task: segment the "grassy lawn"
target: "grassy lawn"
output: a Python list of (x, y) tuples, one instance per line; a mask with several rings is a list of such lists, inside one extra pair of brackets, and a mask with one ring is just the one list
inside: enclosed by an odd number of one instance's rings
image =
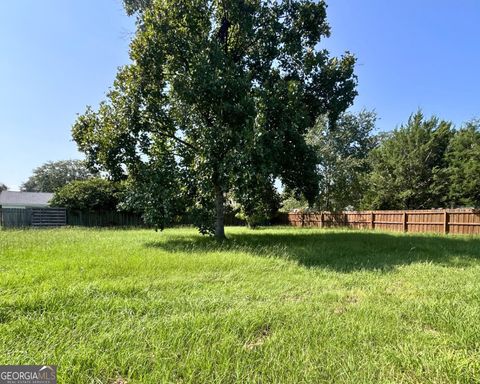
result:
[(60, 383), (418, 383), (480, 382), (480, 238), (393, 234), (372, 232), (280, 228), (253, 230), (228, 228), (229, 242), (221, 244), (199, 236), (194, 229), (174, 229), (159, 233), (147, 230), (94, 230), (72, 229), (16, 231), (0, 231), (0, 364), (57, 364)]

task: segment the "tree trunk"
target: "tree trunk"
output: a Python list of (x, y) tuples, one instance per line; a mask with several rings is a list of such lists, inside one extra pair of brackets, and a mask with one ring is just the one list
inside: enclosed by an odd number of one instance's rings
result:
[(224, 198), (223, 191), (218, 187), (215, 188), (216, 198), (216, 209), (215, 232), (215, 238), (221, 240), (225, 239), (224, 222)]

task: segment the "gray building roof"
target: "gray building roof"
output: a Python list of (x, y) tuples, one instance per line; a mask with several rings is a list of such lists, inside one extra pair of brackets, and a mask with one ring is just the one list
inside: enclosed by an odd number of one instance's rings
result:
[(48, 202), (53, 198), (54, 193), (28, 192), (4, 191), (0, 192), (0, 205), (13, 206), (48, 206)]

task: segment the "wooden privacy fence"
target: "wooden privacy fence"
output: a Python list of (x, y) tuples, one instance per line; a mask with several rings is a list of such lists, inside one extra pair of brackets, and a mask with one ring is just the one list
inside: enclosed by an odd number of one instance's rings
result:
[(0, 226), (6, 228), (13, 228), (31, 226), (31, 211), (27, 209), (7, 208), (2, 208), (0, 211)]
[(66, 210), (63, 208), (27, 208), (23, 209), (19, 208), (2, 208), (0, 211), (0, 226), (7, 228), (17, 228), (33, 226), (34, 227), (49, 227), (62, 226), (66, 225)]
[[(121, 226), (146, 226), (141, 215), (137, 213), (110, 211), (81, 211), (67, 210), (67, 224), (73, 226), (98, 227)], [(232, 214), (225, 214), (225, 226), (241, 226), (246, 225), (244, 221), (237, 218)], [(178, 225), (192, 225), (193, 221), (191, 217), (185, 217), (175, 224)]]
[[(390, 231), (419, 233), (418, 232), (465, 234), (471, 234), (480, 235), (480, 210), (466, 209), (451, 209), (439, 210), (371, 211), (319, 212), (294, 212), (279, 215), (273, 224), (289, 225), (301, 227), (318, 227), (322, 228), (337, 227), (345, 227), (359, 229), (374, 229)], [(66, 225), (95, 227), (116, 226), (145, 226), (141, 216), (133, 213), (109, 211), (103, 212), (92, 212), (72, 211), (61, 208), (29, 208), (25, 209), (11, 208), (1, 208), (0, 213), (0, 226), (7, 227), (49, 227)], [(225, 225), (244, 225), (245, 223), (231, 215), (226, 215)], [(188, 220), (178, 224), (191, 224)]]
[(480, 234), (480, 210), (466, 209), (436, 209), (438, 210), (370, 211), (319, 212), (314, 212), (300, 213), (296, 212), (290, 213), (284, 218), (284, 224), (303, 227), (345, 227), (359, 229), (376, 229), (390, 231), (419, 233), (417, 232), (464, 234)]
[(143, 226), (144, 222), (141, 215), (129, 212), (107, 211), (81, 211), (67, 210), (67, 224), (73, 226), (98, 227), (121, 226)]
[(67, 223), (66, 208), (33, 208), (31, 216), (31, 223), (33, 227), (46, 227), (65, 226)]
[(65, 208), (28, 208), (24, 209), (16, 208), (0, 208), (0, 226), (7, 228), (38, 227), (53, 227), (69, 225), (76, 226), (98, 227), (113, 226), (139, 226), (144, 225), (143, 220), (140, 215), (131, 213), (111, 211), (99, 212), (77, 211), (66, 210)]
[[(62, 226), (67, 225), (73, 226), (94, 227), (119, 227), (123, 226), (140, 227), (146, 226), (141, 215), (136, 213), (112, 211), (89, 211), (67, 210), (63, 208), (29, 208), (25, 209), (13, 208), (4, 208), (0, 210), (0, 226), (7, 228)], [(232, 214), (227, 214), (225, 217), (225, 225), (232, 226), (239, 226), (246, 225), (244, 221), (237, 218)], [(193, 221), (187, 217), (176, 224), (178, 225), (191, 225)]]

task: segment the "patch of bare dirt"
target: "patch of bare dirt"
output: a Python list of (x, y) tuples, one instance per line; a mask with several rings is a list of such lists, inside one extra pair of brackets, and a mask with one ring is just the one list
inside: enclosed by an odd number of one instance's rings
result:
[(341, 304), (335, 308), (334, 307), (333, 313), (337, 315), (340, 315), (348, 311), (348, 310), (350, 306), (355, 305), (359, 303), (360, 299), (358, 296), (354, 295), (348, 295), (341, 300)]
[(111, 382), (111, 384), (126, 384), (128, 383), (127, 380), (120, 377)]
[(259, 347), (263, 345), (270, 335), (271, 333), (270, 325), (266, 324), (258, 330), (256, 337), (254, 338), (250, 341), (245, 344), (244, 347), (247, 350), (252, 350)]

